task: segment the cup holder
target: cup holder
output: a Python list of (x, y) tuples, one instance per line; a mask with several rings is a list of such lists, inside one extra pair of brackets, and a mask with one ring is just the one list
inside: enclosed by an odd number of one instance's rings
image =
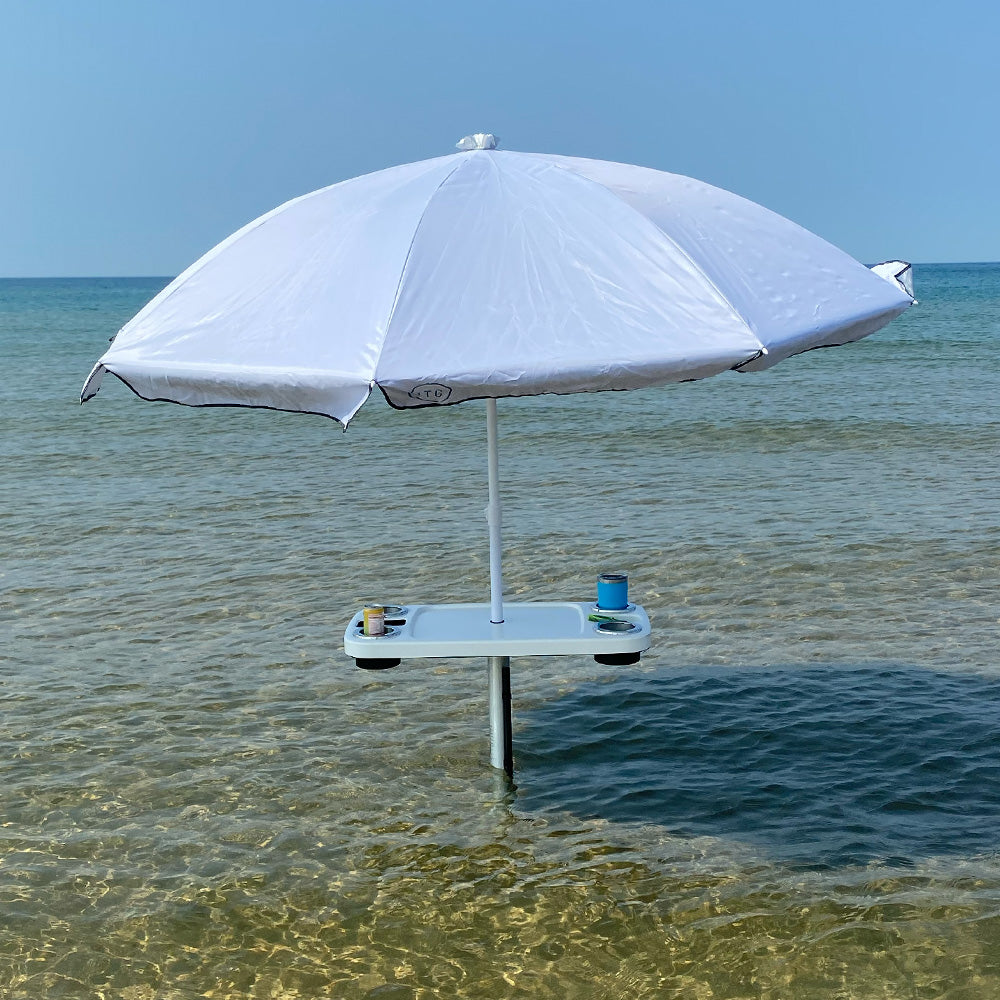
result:
[(358, 623), (355, 628), (358, 637), (375, 639), (384, 638), (394, 635), (397, 631), (397, 629), (389, 626), (386, 626), (384, 635), (378, 636), (369, 636), (365, 634), (363, 623)]
[(609, 621), (598, 623), (597, 628), (599, 632), (608, 633), (623, 633), (637, 630), (638, 626), (630, 622), (624, 621)]

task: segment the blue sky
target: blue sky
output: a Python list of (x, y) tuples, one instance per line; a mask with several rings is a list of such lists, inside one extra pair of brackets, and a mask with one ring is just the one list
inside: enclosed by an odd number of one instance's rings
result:
[(623, 160), (695, 176), (760, 202), (811, 229), (867, 263), (896, 256), (915, 261), (1000, 259), (1000, 139), (997, 127), (1000, 5), (984, 2), (918, 3), (688, 2), (378, 2), (215, 0), (0, 0), (0, 275), (174, 275), (237, 227), (293, 196), (370, 170), (445, 153), (469, 131), (494, 131), (505, 148)]

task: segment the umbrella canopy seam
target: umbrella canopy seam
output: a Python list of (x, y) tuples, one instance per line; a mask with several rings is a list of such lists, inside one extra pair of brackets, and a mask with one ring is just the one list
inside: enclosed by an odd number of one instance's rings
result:
[(767, 370), (783, 360), (827, 347), (839, 347), (862, 340), (900, 315), (914, 303), (911, 302), (898, 305), (896, 309), (888, 311), (884, 308), (876, 308), (855, 318), (848, 326), (838, 323), (829, 323), (817, 327), (812, 336), (819, 338), (828, 336), (838, 329), (851, 335), (835, 342), (826, 342), (807, 344), (790, 351), (778, 350), (771, 351), (750, 359), (732, 368), (741, 374), (754, 373)]
[(761, 340), (751, 320), (740, 312), (729, 298), (698, 262), (694, 260), (676, 240), (652, 219), (636, 209), (611, 187), (584, 175), (561, 163), (548, 158), (542, 154), (528, 153), (519, 154), (545, 163), (549, 166), (569, 173), (583, 181), (594, 185), (603, 189), (633, 213), (654, 227), (666, 240), (698, 273), (750, 332), (759, 343), (761, 352), (766, 355), (767, 349)]
[(186, 282), (242, 237), (262, 226), (279, 214), (302, 202), (319, 196), (338, 186), (349, 183), (358, 178), (349, 178), (293, 198), (252, 220), (213, 247), (193, 263), (174, 279), (119, 330), (137, 323), (148, 313), (166, 302), (181, 289)]
[(451, 154), (459, 161), (441, 180), (426, 200), (413, 231), (400, 272), (398, 282), (384, 327), (372, 375), (372, 385), (377, 384), (375, 373), (398, 303), (415, 242), (425, 217), (432, 202), (440, 190), (461, 167), (464, 157), (459, 154)]

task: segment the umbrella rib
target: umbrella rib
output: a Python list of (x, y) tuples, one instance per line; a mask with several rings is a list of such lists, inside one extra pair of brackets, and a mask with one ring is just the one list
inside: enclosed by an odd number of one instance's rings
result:
[[(278, 215), (294, 205), (322, 194), (334, 187), (349, 182), (345, 180), (290, 199), (261, 216), (249, 222), (200, 257), (167, 285), (118, 331), (119, 334), (136, 323), (150, 311), (166, 302), (195, 275), (222, 252), (247, 234), (262, 226)], [(112, 344), (116, 337), (111, 337)]]
[[(580, 173), (563, 164), (535, 154), (526, 153), (518, 155), (528, 156), (549, 166), (567, 173), (585, 183), (590, 183), (603, 190), (658, 231), (691, 266), (716, 293), (733, 315), (751, 334), (760, 346), (760, 351), (766, 354), (767, 349), (757, 332), (749, 323), (746, 318), (736, 307), (706, 272), (685, 250), (676, 240), (653, 220), (636, 209), (610, 187)], [(747, 364), (754, 358), (740, 363)]]
[(437, 194), (457, 170), (464, 165), (465, 157), (460, 157), (460, 161), (444, 176), (427, 199), (417, 221), (404, 259), (388, 316), (385, 323), (384, 332), (370, 383), (372, 387), (378, 384), (376, 373), (382, 350), (398, 305), (406, 272), (417, 236), (429, 207)]

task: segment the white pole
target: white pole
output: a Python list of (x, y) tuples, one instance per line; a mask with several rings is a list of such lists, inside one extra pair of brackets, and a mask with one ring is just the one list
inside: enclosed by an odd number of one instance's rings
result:
[(488, 475), (489, 499), (486, 516), (489, 527), (490, 557), (491, 621), (496, 624), (504, 622), (503, 605), (503, 590), (501, 564), (502, 553), (501, 538), (502, 512), (499, 494), (499, 471), (497, 417), (497, 400), (489, 397), (486, 401), (487, 407)]
[[(502, 512), (499, 494), (499, 475), (497, 403), (495, 398), (487, 398), (488, 477), (489, 499), (486, 515), (489, 528), (490, 559), (491, 623), (498, 626), (504, 622), (502, 573), (501, 566), (502, 547), (501, 538)], [(491, 764), (511, 777), (513, 773), (510, 677), (510, 658), (501, 656), (490, 656), (488, 660)]]
[(489, 678), (489, 703), (491, 763), (493, 767), (503, 770), (511, 778), (513, 774), (511, 694), (510, 687), (510, 657), (492, 656), (488, 658)]

